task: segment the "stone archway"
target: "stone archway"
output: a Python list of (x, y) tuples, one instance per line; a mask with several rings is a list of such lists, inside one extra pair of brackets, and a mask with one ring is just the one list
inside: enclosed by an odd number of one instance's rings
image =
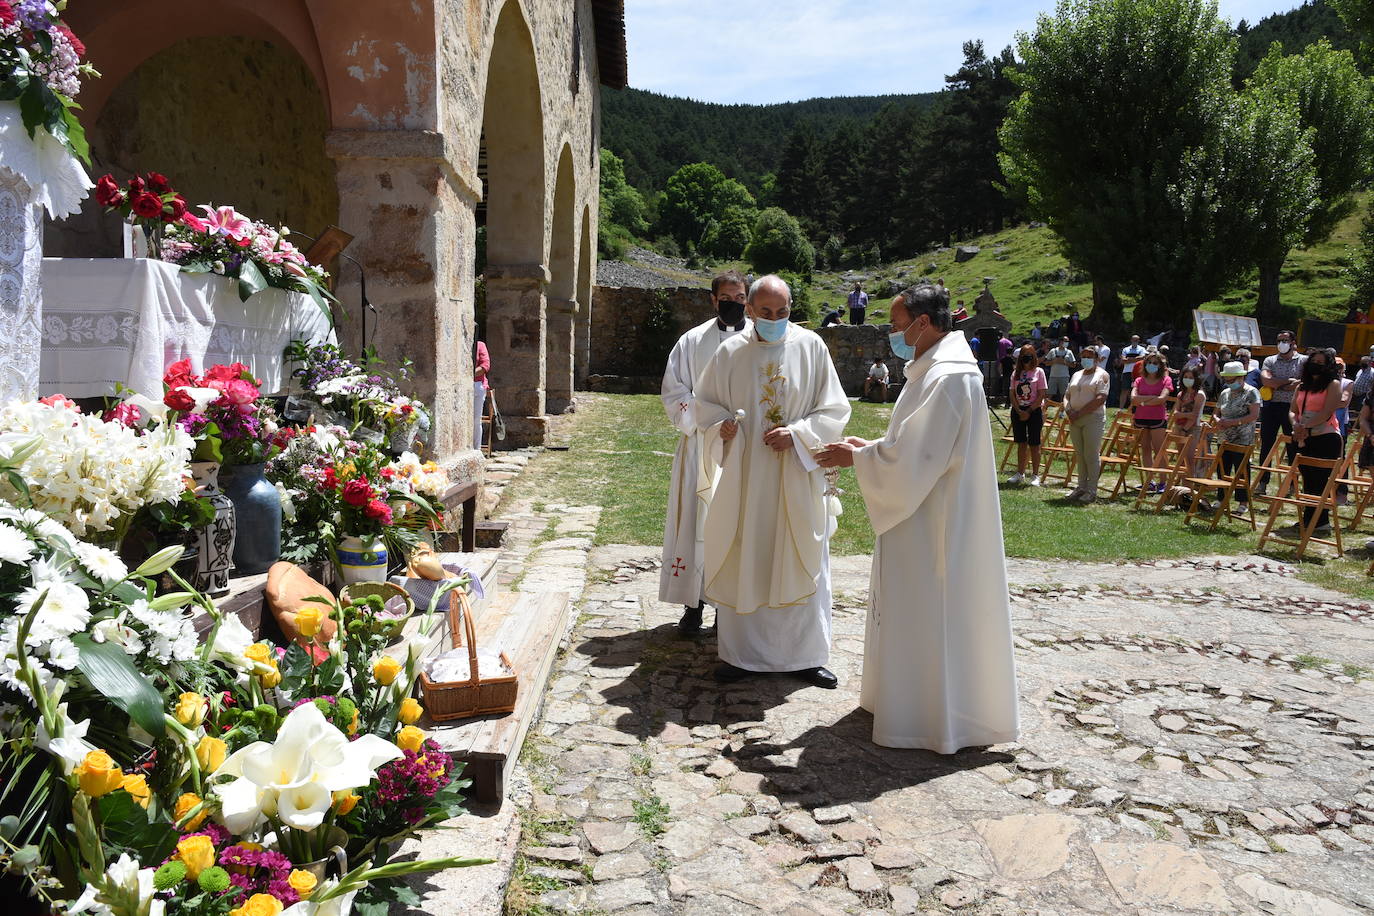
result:
[(546, 407), (548, 414), (565, 413), (573, 398), (573, 332), (574, 318), (579, 309), (577, 287), (576, 184), (571, 146), (565, 143), (562, 150), (556, 175), (549, 262), (551, 279), (547, 301), (547, 331), (548, 337), (546, 367), (547, 386)]
[(593, 282), (592, 269), (594, 250), (592, 238), (592, 207), (586, 204), (582, 213), (576, 291), (578, 306), (574, 319), (573, 341), (574, 357), (574, 390), (584, 389), (589, 372), (591, 315)]
[(492, 360), (491, 379), (507, 422), (509, 445), (542, 443), (545, 426), (545, 288), (551, 278), (544, 262), (546, 191), (541, 87), (532, 37), (517, 0), (508, 0), (499, 15), (489, 58), (482, 126), (486, 147), (486, 289), (488, 346)]

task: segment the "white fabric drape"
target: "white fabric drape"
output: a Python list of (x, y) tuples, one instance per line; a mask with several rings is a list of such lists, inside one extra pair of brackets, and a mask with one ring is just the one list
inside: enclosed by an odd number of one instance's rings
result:
[(23, 176), (7, 167), (0, 167), (0, 342), (0, 401), (34, 398), (39, 390), (42, 303), (40, 273), (43, 234), (42, 207), (35, 201), (33, 191)]
[(30, 189), (32, 202), (44, 208), (53, 219), (62, 219), (78, 211), (89, 190), (94, 186), (81, 163), (66, 147), (44, 129), (38, 128), (31, 138), (24, 124), (18, 103), (14, 101), (0, 102), (0, 168), (8, 169), (20, 177)]

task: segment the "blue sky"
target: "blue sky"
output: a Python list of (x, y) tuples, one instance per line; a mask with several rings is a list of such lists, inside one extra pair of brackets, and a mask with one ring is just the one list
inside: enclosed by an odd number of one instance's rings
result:
[[(860, 95), (934, 91), (943, 88), (943, 75), (954, 71), (962, 60), (961, 45), (965, 40), (981, 38), (991, 54), (1012, 43), (1016, 31), (1033, 29), (1037, 13), (1053, 9), (1053, 0), (973, 0), (969, 2), (921, 3), (914, 0), (628, 0), (626, 7), (630, 86), (708, 101), (766, 103), (825, 96)], [(1222, 17), (1253, 22), (1273, 12), (1292, 9), (1302, 0), (1219, 0)]]

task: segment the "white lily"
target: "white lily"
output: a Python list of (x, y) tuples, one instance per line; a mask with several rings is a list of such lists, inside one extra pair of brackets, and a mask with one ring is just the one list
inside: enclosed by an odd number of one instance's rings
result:
[[(318, 903), (313, 900), (302, 900), (284, 910), (279, 916), (346, 916), (350, 913), (353, 900), (358, 891), (354, 890), (339, 896), (330, 898)], [(317, 890), (313, 896), (319, 896), (321, 891)]]
[(245, 650), (254, 643), (253, 635), (235, 614), (226, 614), (221, 621), (211, 647), (212, 657), (225, 662), (241, 672), (252, 671), (253, 663), (243, 655)]
[(364, 735), (352, 741), (328, 721), (313, 703), (306, 703), (288, 713), (274, 743), (254, 742), (230, 755), (214, 775), (238, 777), (213, 789), (220, 798), (223, 823), (234, 834), (246, 833), (274, 813), (285, 825), (302, 830), (318, 828), (330, 806), (332, 792), (364, 786), (373, 780), (377, 767), (404, 755), (399, 746), (374, 735)]
[(164, 421), (169, 408), (162, 400), (155, 401), (144, 395), (135, 393), (128, 396), (123, 400), (139, 409), (141, 416), (160, 422)]
[(95, 747), (83, 738), (91, 725), (88, 719), (76, 723), (67, 716), (67, 704), (61, 704), (57, 711), (61, 721), (61, 737), (53, 738), (48, 734), (44, 721), (40, 718), (35, 742), (37, 747), (50, 753), (62, 760), (65, 774), (69, 774)]

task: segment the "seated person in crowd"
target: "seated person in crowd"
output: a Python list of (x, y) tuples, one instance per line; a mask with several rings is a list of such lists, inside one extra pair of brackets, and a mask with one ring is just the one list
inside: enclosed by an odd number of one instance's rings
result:
[(881, 357), (875, 356), (873, 362), (864, 381), (863, 392), (863, 397), (868, 400), (875, 400), (879, 403), (886, 403), (888, 396), (889, 369)]

